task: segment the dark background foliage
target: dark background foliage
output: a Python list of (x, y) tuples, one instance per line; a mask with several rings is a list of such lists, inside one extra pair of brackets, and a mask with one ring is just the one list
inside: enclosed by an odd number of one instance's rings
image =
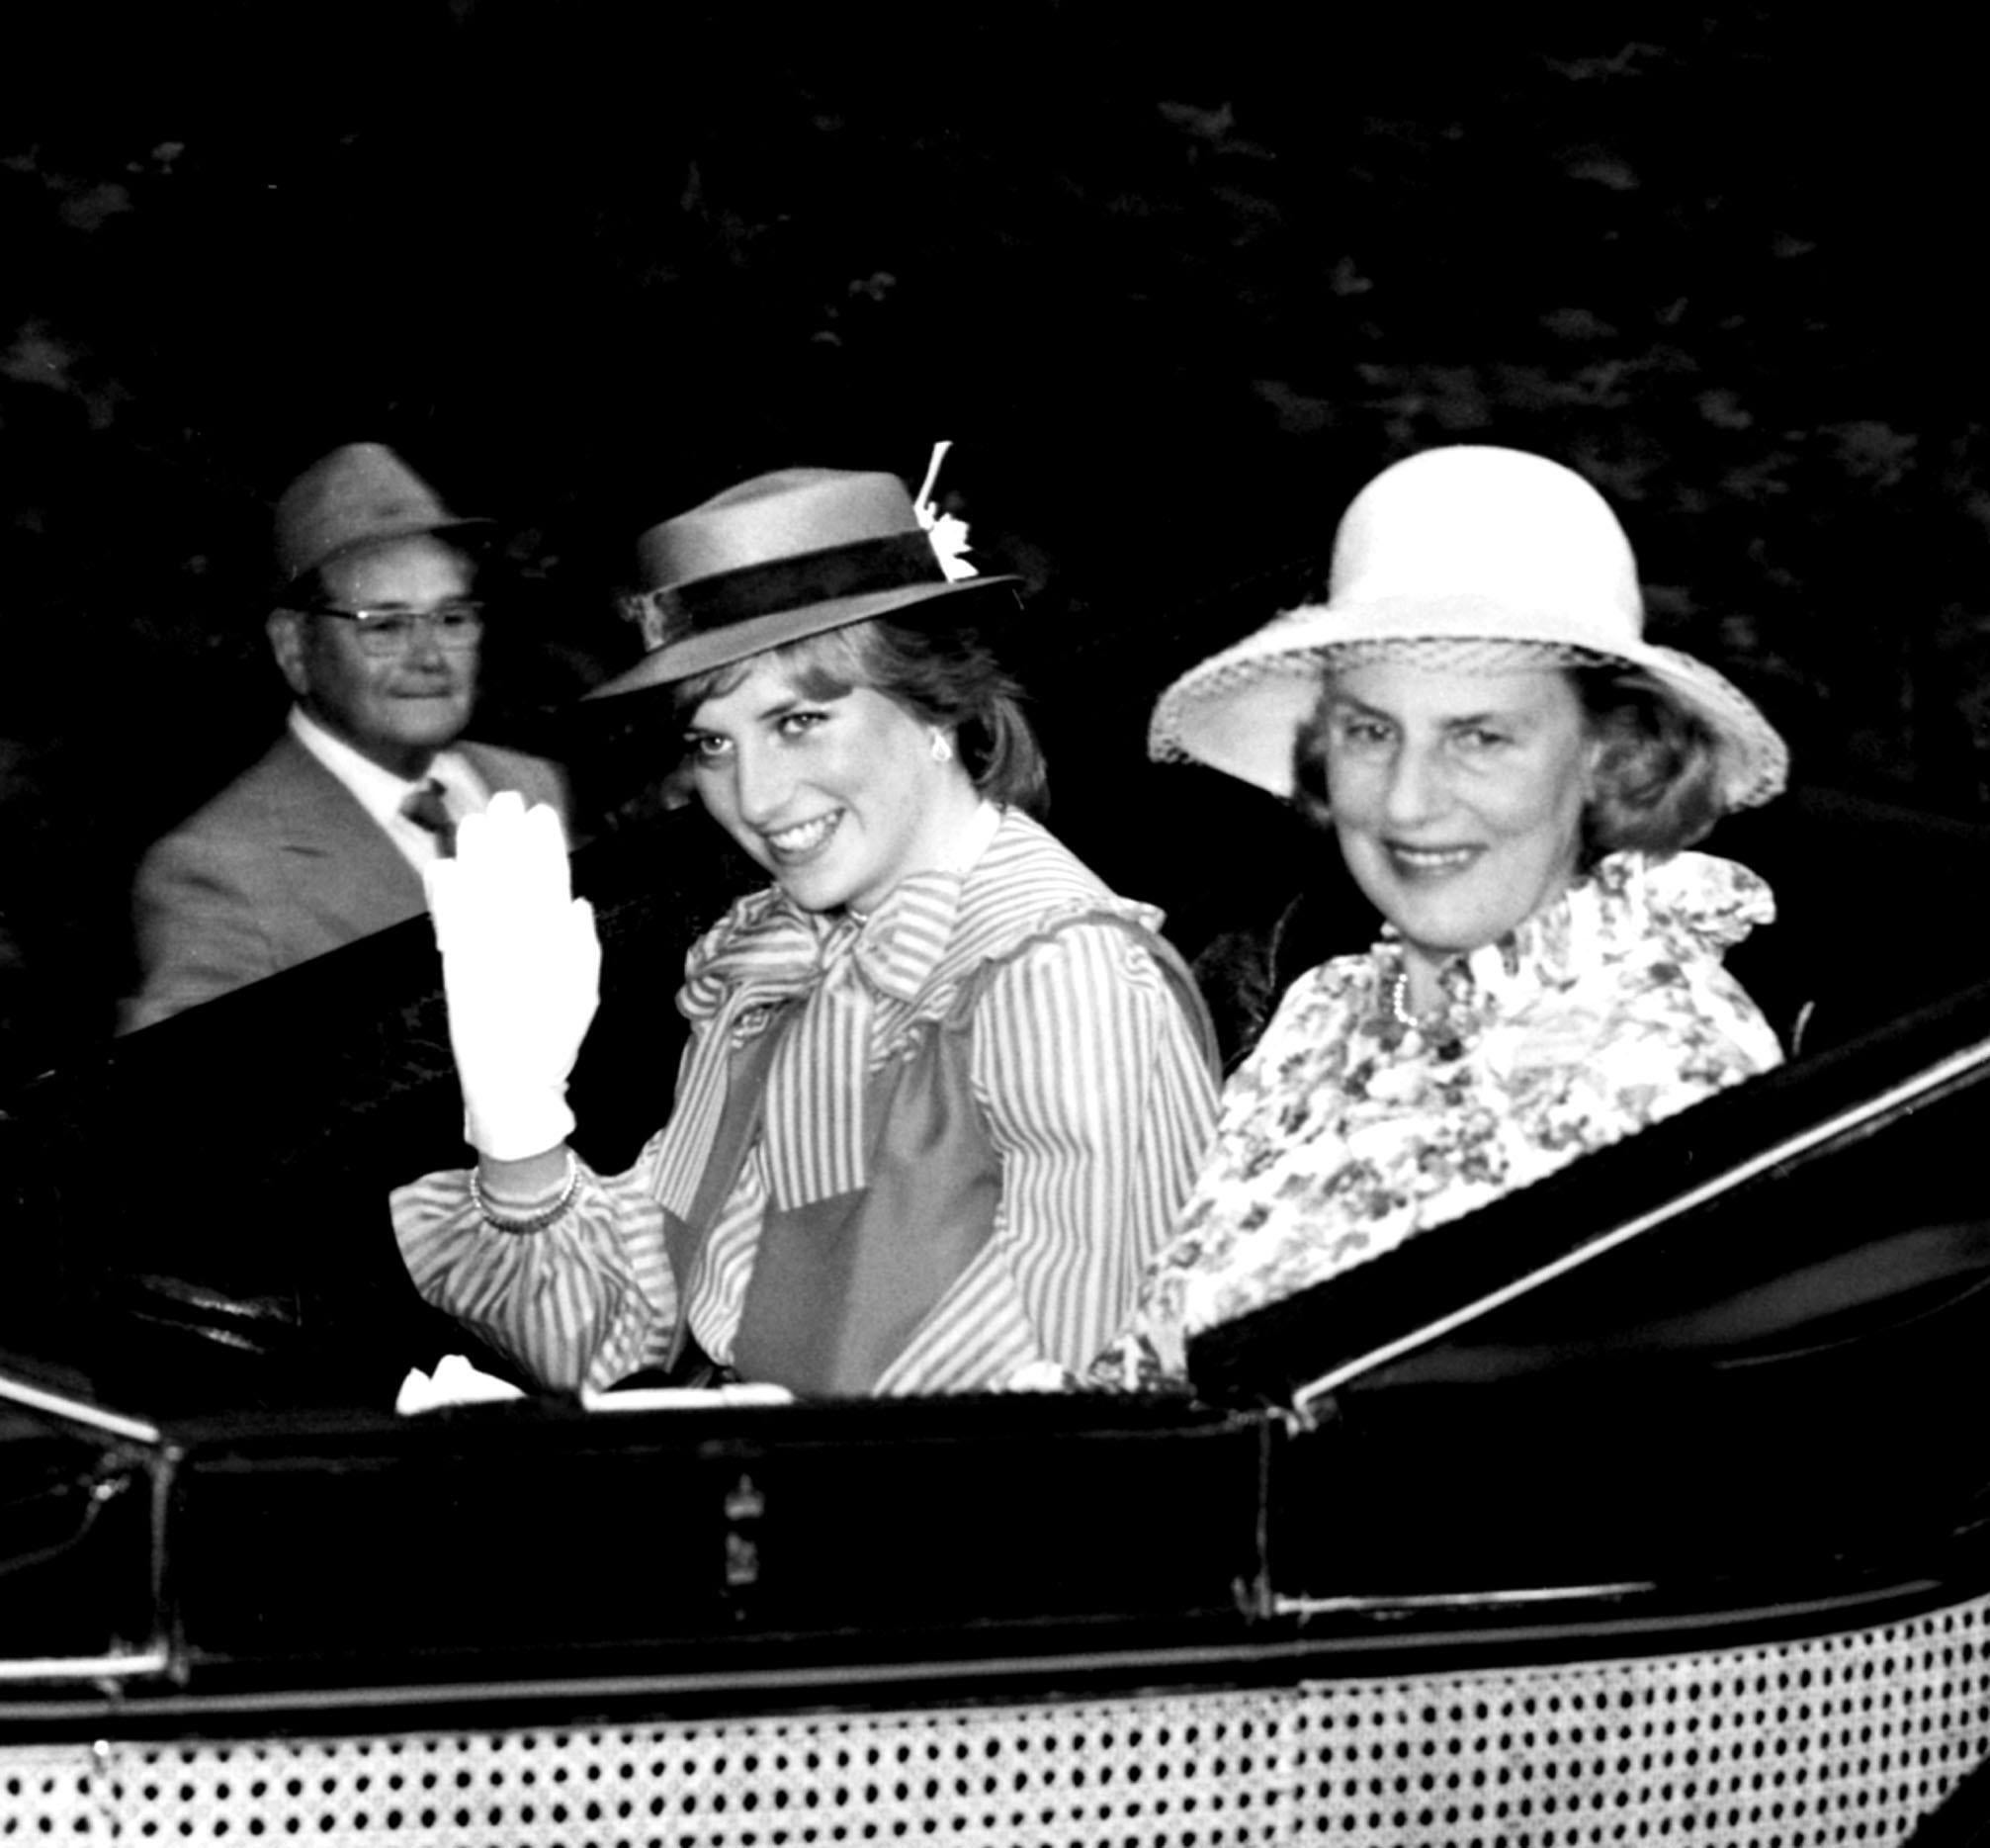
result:
[(1112, 875), (1162, 841), (1193, 873), (1196, 775), (1139, 769), (1144, 712), (1166, 677), (1324, 580), (1324, 554), (1348, 493), (1389, 459), (1455, 439), (1530, 446), (1581, 468), (1614, 499), (1641, 553), (1655, 635), (1726, 665), (1788, 732), (1803, 779), (1970, 818), (1990, 800), (1982, 739), (1990, 682), (1982, 597), (1990, 520), (1977, 233), (1981, 164), (1970, 39), (1900, 13), (1837, 26), (1794, 7), (1534, 18), (1514, 9), (1147, 9), (1024, 0), (1001, 9), (555, 6), (548, 0), (292, 0), (285, 5), (74, 6), (5, 27), (10, 104), (0, 123), (0, 573), (10, 660), (0, 686), (0, 1056), (19, 1066), (103, 1030), (124, 972), (123, 891), (142, 844), (255, 754), (283, 709), (261, 635), (269, 502), (292, 474), (340, 441), (391, 442), (461, 509), (499, 517), (508, 561), (484, 731), (603, 756), (591, 798), (607, 817), (661, 760), (577, 734), (556, 714), (635, 646), (610, 612), (636, 531), (752, 471), (802, 461), (921, 473), (935, 437), (957, 442), (941, 485), (986, 565), (1021, 572), (1032, 591), (1015, 643), (1050, 736), (1061, 826)]

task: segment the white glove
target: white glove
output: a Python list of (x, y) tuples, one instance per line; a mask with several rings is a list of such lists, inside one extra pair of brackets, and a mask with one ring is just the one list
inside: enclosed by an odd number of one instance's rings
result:
[(564, 1098), (566, 1082), (598, 1003), (600, 949), (590, 904), (571, 898), (567, 853), (559, 816), (549, 805), (528, 808), (516, 792), (499, 792), (484, 813), (467, 816), (458, 827), (455, 858), (434, 861), (425, 870), (429, 904), (442, 960), (451, 1037), (465, 1102), (465, 1138), (478, 1151), (497, 1160), (518, 1160), (548, 1151), (567, 1139), (575, 1123)]

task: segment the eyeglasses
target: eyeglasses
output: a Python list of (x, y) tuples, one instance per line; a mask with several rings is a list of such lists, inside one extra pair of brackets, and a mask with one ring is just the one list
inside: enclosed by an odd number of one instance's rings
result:
[(444, 652), (464, 652), (477, 645), (484, 630), (483, 606), (472, 601), (455, 601), (425, 612), (394, 609), (347, 609), (325, 606), (309, 606), (305, 613), (331, 617), (352, 624), (361, 651), (371, 658), (384, 659), (404, 655), (414, 644), (417, 634), (426, 631)]

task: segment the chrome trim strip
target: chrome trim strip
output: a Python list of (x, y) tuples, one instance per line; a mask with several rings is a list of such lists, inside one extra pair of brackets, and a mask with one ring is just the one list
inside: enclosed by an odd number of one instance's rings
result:
[[(25, 1658), (18, 1660), (0, 1660), (0, 1684), (122, 1680), (134, 1676), (163, 1674), (172, 1665), (168, 1651), (157, 1647), (141, 1652), (79, 1657)], [(0, 1709), (0, 1717), (8, 1711)]]
[(159, 1428), (147, 1422), (106, 1410), (83, 1400), (36, 1386), (0, 1373), (0, 1397), (60, 1418), (139, 1443), (155, 1445), (164, 1441)]
[[(1967, 1603), (1975, 1594), (1924, 1577), (1877, 1588), (1714, 1611), (1639, 1613), (1634, 1606), (1616, 1616), (1545, 1620), (1485, 1631), (1377, 1628), (1350, 1634), (1080, 1651), (1028, 1652), (948, 1662), (823, 1663), (797, 1668), (497, 1679), (392, 1686), (376, 1683), (280, 1691), (179, 1692), (153, 1699), (141, 1691), (122, 1697), (113, 1710), (134, 1721), (201, 1716), (379, 1712), (385, 1722), (368, 1730), (404, 1730), (407, 1720), (385, 1721), (386, 1715), (429, 1708), (495, 1708), (550, 1701), (586, 1707), (604, 1700), (810, 1693), (825, 1696), (907, 1684), (966, 1686), (969, 1700), (993, 1698), (1002, 1679), (1133, 1670), (1144, 1677), (1277, 1665), (1308, 1679), (1332, 1678), (1337, 1658), (1388, 1656), (1457, 1647), (1503, 1653), (1536, 1644), (1643, 1642), (1660, 1652), (1751, 1648), (1764, 1626), (1802, 1624), (1804, 1634), (1838, 1634), (1898, 1621), (1897, 1604)], [(72, 1700), (0, 1705), (0, 1722), (98, 1719), (105, 1715), (105, 1703)], [(1392, 1672), (1361, 1665), (1363, 1675)]]
[(1660, 1586), (1648, 1580), (1610, 1584), (1517, 1589), (1448, 1594), (1371, 1595), (1313, 1598), (1276, 1595), (1271, 1603), (1274, 1615), (1298, 1617), (1367, 1613), (1387, 1615), (1455, 1610), (1493, 1610), (1521, 1605), (1535, 1605), (1591, 1599), (1613, 1599), (1658, 1592)]

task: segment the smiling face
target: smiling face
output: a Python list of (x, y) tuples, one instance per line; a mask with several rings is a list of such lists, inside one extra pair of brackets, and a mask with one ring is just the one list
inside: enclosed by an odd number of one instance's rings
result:
[(1417, 1005), (1433, 1003), (1435, 968), (1445, 959), (1495, 941), (1564, 891), (1577, 865), (1582, 818), (1597, 753), (1577, 692), (1566, 673), (1553, 666), (1485, 674), (1380, 660), (1342, 669), (1331, 681), (1314, 729), (1323, 749), (1331, 816), (1345, 860), (1358, 885), (1401, 934)]
[(685, 735), (697, 790), (711, 816), (805, 909), (820, 912), (848, 906), (868, 913), (908, 875), (948, 865), (950, 848), (980, 801), (949, 746), (944, 761), (934, 754), (935, 728), (866, 685), (819, 698), (822, 682), (805, 669), (760, 657), (741, 680), (697, 705)]
[[(402, 653), (375, 658), (363, 649), (355, 622), (319, 612), (283, 609), (272, 614), (268, 632), (278, 662), (302, 706), (328, 731), (380, 765), (409, 779), (424, 773), (435, 752), (453, 742), (469, 723), (477, 680), (478, 649), (444, 649), (432, 624), (419, 624)], [(470, 593), (471, 568), (459, 552), (425, 534), (382, 546), (325, 566), (311, 600), (329, 609), (427, 614), (464, 601)]]

